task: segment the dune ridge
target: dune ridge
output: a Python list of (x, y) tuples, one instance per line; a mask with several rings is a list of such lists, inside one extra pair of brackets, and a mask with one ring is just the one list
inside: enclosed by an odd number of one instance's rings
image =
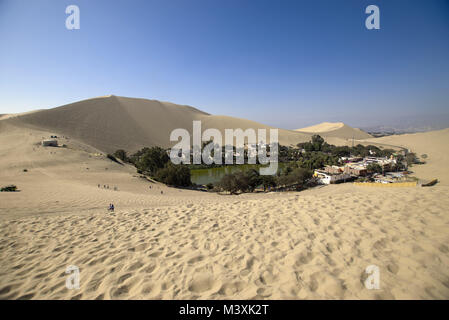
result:
[(353, 139), (351, 138), (358, 139), (368, 139), (373, 137), (362, 130), (357, 128), (353, 128), (347, 125), (342, 122), (323, 122), (316, 125), (294, 130), (300, 132), (319, 134), (324, 137), (334, 138)]

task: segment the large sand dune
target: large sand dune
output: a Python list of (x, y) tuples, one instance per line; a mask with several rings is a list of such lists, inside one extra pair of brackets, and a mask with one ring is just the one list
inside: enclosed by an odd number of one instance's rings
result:
[[(21, 191), (16, 193), (0, 193), (0, 299), (7, 299), (254, 299), (449, 299), (449, 218), (447, 211), (449, 204), (447, 180), (431, 188), (362, 188), (349, 184), (328, 186), (297, 193), (271, 193), (228, 196), (170, 188), (138, 177), (132, 167), (115, 163), (103, 156), (97, 148), (77, 139), (61, 139), (69, 148), (45, 148), (38, 145), (41, 140), (54, 132), (30, 127), (31, 120), (26, 122), (0, 120), (0, 185), (15, 183)], [(439, 177), (446, 177), (448, 130), (436, 132), (380, 138), (382, 142), (402, 145), (429, 156), (427, 164), (415, 168)], [(364, 287), (365, 267), (375, 264), (380, 268), (381, 290), (369, 290)], [(77, 265), (81, 271), (80, 290), (70, 290), (65, 287), (68, 265)], [(184, 111), (189, 117), (208, 116), (187, 106)], [(97, 134), (96, 141), (112, 142), (93, 128), (84, 128)], [(78, 121), (102, 121), (98, 114), (90, 120), (82, 113)], [(112, 215), (105, 210), (111, 201), (116, 205), (116, 212)], [(163, 114), (172, 109), (163, 105)], [(121, 113), (123, 108), (118, 102), (116, 107)], [(107, 121), (99, 127), (108, 128)], [(42, 123), (45, 117), (34, 120)]]
[[(170, 133), (177, 128), (185, 128), (192, 134), (192, 121), (197, 120), (202, 121), (202, 129), (215, 128), (221, 130), (224, 140), (224, 129), (235, 129), (240, 128), (244, 130), (249, 128), (258, 129), (270, 129), (271, 127), (252, 121), (231, 117), (210, 115), (193, 107), (152, 100), (120, 97), (112, 95), (85, 100), (60, 107), (16, 116), (9, 116), (9, 120), (17, 125), (48, 131), (60, 135), (69, 136), (106, 152), (112, 152), (118, 149), (122, 149), (132, 152), (146, 146), (156, 146), (167, 147), (171, 146), (176, 142), (170, 142)], [(291, 145), (310, 140), (310, 134), (279, 129), (279, 142), (284, 145)]]
[(328, 122), (324, 122), (317, 125), (312, 126), (294, 130), (300, 132), (318, 134), (326, 138), (359, 139), (365, 139), (372, 138), (372, 136), (358, 128), (353, 128), (341, 122), (334, 122), (336, 123)]

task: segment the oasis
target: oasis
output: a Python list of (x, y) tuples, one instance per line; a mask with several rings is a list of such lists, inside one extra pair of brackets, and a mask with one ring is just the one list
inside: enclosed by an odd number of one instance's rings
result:
[[(269, 152), (267, 149), (267, 134), (266, 129), (257, 129), (257, 136), (255, 129), (249, 128), (244, 131), (241, 129), (225, 129), (225, 164), (234, 164), (234, 155), (236, 159), (236, 164), (244, 164), (245, 139), (247, 143), (248, 164), (256, 164), (258, 162), (262, 164), (269, 164), (269, 166), (259, 168), (260, 175), (273, 175), (277, 172), (278, 166), (278, 129), (270, 129), (270, 137)], [(220, 130), (213, 128), (209, 128), (202, 132), (201, 125), (201, 121), (193, 121), (193, 135), (192, 140), (188, 130), (181, 128), (173, 130), (170, 135), (170, 141), (179, 141), (170, 151), (170, 158), (173, 164), (190, 164), (192, 152), (193, 164), (201, 164), (202, 162), (206, 164), (222, 164), (222, 149), (223, 143), (222, 134)], [(212, 141), (209, 143), (201, 150), (202, 143)], [(193, 148), (191, 148), (191, 142), (193, 142)]]

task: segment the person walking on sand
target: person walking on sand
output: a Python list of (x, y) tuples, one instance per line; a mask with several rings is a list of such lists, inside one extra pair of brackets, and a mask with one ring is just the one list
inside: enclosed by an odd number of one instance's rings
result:
[(109, 211), (114, 212), (114, 208), (115, 209), (113, 204), (111, 203), (109, 206), (108, 212)]

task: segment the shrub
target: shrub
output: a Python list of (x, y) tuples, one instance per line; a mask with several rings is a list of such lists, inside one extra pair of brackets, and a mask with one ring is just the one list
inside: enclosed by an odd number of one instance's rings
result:
[(276, 187), (276, 181), (274, 176), (270, 175), (264, 175), (260, 176), (261, 183), (265, 192), (268, 188), (275, 187)]
[(136, 167), (144, 172), (148, 172), (154, 175), (160, 169), (164, 168), (169, 161), (169, 157), (166, 151), (159, 147), (154, 147), (150, 148), (144, 148), (132, 155), (129, 159)]
[(236, 194), (241, 188), (240, 184), (236, 175), (237, 174), (227, 174), (219, 181), (218, 185), (222, 190), (230, 192), (232, 194)]
[(368, 172), (375, 173), (382, 173), (383, 171), (382, 166), (378, 165), (380, 164), (374, 163), (370, 163), (366, 168)]
[(277, 184), (286, 187), (301, 187), (313, 176), (312, 171), (304, 168), (299, 167), (297, 168), (291, 168), (290, 166), (290, 170), (287, 170), (277, 178)]
[(114, 155), (115, 157), (123, 161), (123, 162), (127, 162), (128, 160), (127, 152), (125, 150), (121, 149), (120, 149), (116, 151), (115, 150)]
[(261, 177), (258, 171), (259, 170), (251, 169), (247, 171), (246, 171), (241, 178), (241, 186), (247, 189), (248, 191), (253, 192), (255, 188), (261, 184)]
[(260, 176), (258, 170), (252, 169), (249, 170), (244, 172), (236, 172), (232, 174), (228, 174), (224, 176), (218, 184), (219, 188), (232, 194), (235, 194), (239, 192), (253, 192), (256, 187), (260, 185), (264, 185), (264, 190), (268, 187), (275, 186), (274, 176)]
[(212, 190), (214, 187), (215, 186), (211, 183), (208, 183), (206, 186), (206, 187), (208, 190)]
[(23, 172), (28, 172), (28, 170), (27, 169), (23, 169)]
[(13, 185), (7, 185), (9, 186), (2, 187), (0, 190), (0, 192), (16, 192), (17, 190), (17, 186)]
[(190, 186), (191, 184), (190, 170), (186, 166), (180, 165), (174, 165), (169, 162), (166, 167), (158, 170), (155, 175), (155, 179), (159, 181), (168, 185), (179, 187), (183, 187)]

